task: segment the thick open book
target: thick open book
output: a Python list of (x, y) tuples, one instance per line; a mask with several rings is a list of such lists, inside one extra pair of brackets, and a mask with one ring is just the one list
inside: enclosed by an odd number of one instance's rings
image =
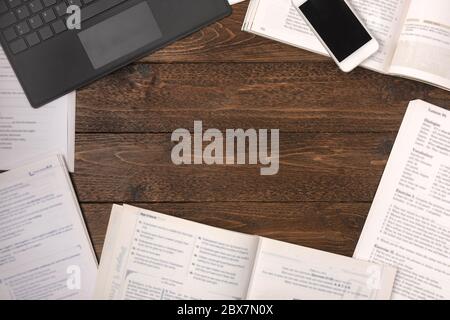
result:
[[(363, 63), (362, 66), (379, 72), (414, 79), (450, 90), (450, 0), (348, 0), (380, 43), (380, 50), (374, 55)], [(294, 46), (322, 54), (328, 55), (325, 49), (293, 6), (290, 0), (251, 0), (242, 29), (249, 32)]]
[(112, 210), (98, 274), (95, 297), (99, 299), (389, 299), (396, 271), (391, 267), (360, 261), (346, 257), (259, 237), (224, 230), (146, 210), (126, 205), (122, 206), (115, 205)]
[(9, 299), (31, 300), (52, 299), (92, 299), (97, 269), (97, 262), (69, 176), (62, 156), (53, 156), (2, 174), (0, 176), (0, 300)]
[(398, 269), (392, 297), (396, 299), (450, 299), (450, 112), (430, 104), (418, 100), (410, 103), (371, 209), (354, 255), (355, 258), (392, 265)]

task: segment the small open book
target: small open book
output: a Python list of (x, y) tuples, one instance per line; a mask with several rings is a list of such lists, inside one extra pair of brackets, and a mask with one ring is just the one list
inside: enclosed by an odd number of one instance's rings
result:
[[(383, 73), (400, 76), (417, 80), (450, 90), (450, 0), (348, 0), (380, 43), (380, 50), (361, 65), (365, 67)], [(290, 0), (251, 0), (242, 29), (249, 32), (294, 46), (322, 54), (328, 55), (325, 49), (293, 6)]]
[(122, 206), (115, 205), (112, 210), (98, 274), (95, 297), (99, 299), (389, 299), (396, 272), (393, 268), (268, 239), (224, 230), (146, 210), (126, 205)]

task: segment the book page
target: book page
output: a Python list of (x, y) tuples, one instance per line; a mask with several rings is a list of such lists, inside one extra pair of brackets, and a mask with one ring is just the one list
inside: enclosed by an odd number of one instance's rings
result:
[(70, 171), (74, 172), (75, 118), (75, 93), (70, 94), (38, 109), (33, 109), (29, 103), (3, 51), (0, 48), (0, 170), (8, 170), (25, 164), (37, 158), (41, 158), (53, 154), (63, 154)]
[[(328, 55), (326, 50), (310, 29), (304, 20), (298, 13), (292, 4), (290, 0), (259, 0), (259, 5), (250, 31), (262, 36), (291, 45), (321, 54)], [(373, 34), (380, 44), (380, 51), (363, 63), (363, 66), (382, 72), (387, 72), (395, 49), (395, 43), (401, 28), (400, 27), (408, 5), (410, 0), (350, 0), (349, 2), (357, 12), (367, 27)]]
[(291, 0), (259, 0), (258, 6), (254, 8), (253, 19), (247, 27), (252, 32), (261, 36), (265, 37), (294, 46), (321, 54), (328, 55), (325, 49), (293, 6)]
[(252, 25), (254, 21), (254, 18), (257, 12), (257, 10), (261, 2), (261, 0), (250, 0), (247, 9), (243, 23), (241, 28), (243, 31), (247, 31), (252, 29)]
[(73, 190), (71, 186), (63, 158), (54, 156), (0, 175), (0, 299), (36, 300), (47, 299), (92, 299), (97, 270), (96, 258)]
[(246, 294), (258, 241), (257, 237), (224, 230), (146, 210), (125, 205), (122, 207), (114, 206), (101, 259), (95, 299), (154, 300), (221, 299), (243, 299)]
[(384, 263), (398, 268), (397, 278), (394, 285), (393, 299), (450, 299), (450, 119), (450, 112), (419, 100), (410, 103), (390, 157), (354, 255), (358, 259), (362, 259), (378, 263)]
[(449, 64), (450, 58), (450, 1), (446, 0), (435, 0), (431, 1), (423, 0), (414, 0), (411, 4), (401, 33), (399, 39), (396, 52), (389, 72), (391, 73), (416, 79), (442, 87), (447, 90), (450, 90), (450, 68)]
[(401, 29), (403, 23), (411, 0), (349, 0), (349, 2), (357, 12), (367, 28), (371, 31), (373, 35), (379, 43), (380, 47), (379, 51), (373, 55), (362, 64), (364, 67), (375, 70), (380, 72), (387, 73), (391, 64)]
[(309, 299), (332, 300), (357, 299), (389, 299), (394, 281), (396, 270), (391, 267), (360, 261), (354, 259), (325, 252), (269, 239), (261, 238), (247, 298), (256, 300), (260, 299), (264, 300), (269, 299), (298, 300)]

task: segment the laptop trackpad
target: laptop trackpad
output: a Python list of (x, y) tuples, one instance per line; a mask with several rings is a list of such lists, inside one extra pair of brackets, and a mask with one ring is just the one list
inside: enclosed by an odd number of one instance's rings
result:
[(157, 40), (163, 36), (147, 2), (144, 1), (79, 33), (78, 36), (95, 69), (100, 68)]

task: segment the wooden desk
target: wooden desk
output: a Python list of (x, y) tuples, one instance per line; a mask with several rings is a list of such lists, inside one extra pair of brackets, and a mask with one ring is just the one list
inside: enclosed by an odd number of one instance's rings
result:
[[(126, 68), (78, 92), (76, 151), (76, 172), (73, 179), (97, 253), (100, 257), (112, 203), (127, 203), (219, 227), (259, 235), (347, 255), (352, 255), (408, 102), (419, 98), (450, 109), (450, 93), (421, 83), (383, 75), (360, 68), (348, 75), (340, 72), (333, 62), (323, 57), (277, 43), (240, 31), (247, 7), (246, 3), (235, 6), (232, 16)], [(261, 177), (257, 166), (174, 166), (171, 161), (171, 132), (178, 128), (193, 129), (193, 120), (202, 120), (205, 128), (255, 128), (280, 129), (280, 171), (278, 175)]]

